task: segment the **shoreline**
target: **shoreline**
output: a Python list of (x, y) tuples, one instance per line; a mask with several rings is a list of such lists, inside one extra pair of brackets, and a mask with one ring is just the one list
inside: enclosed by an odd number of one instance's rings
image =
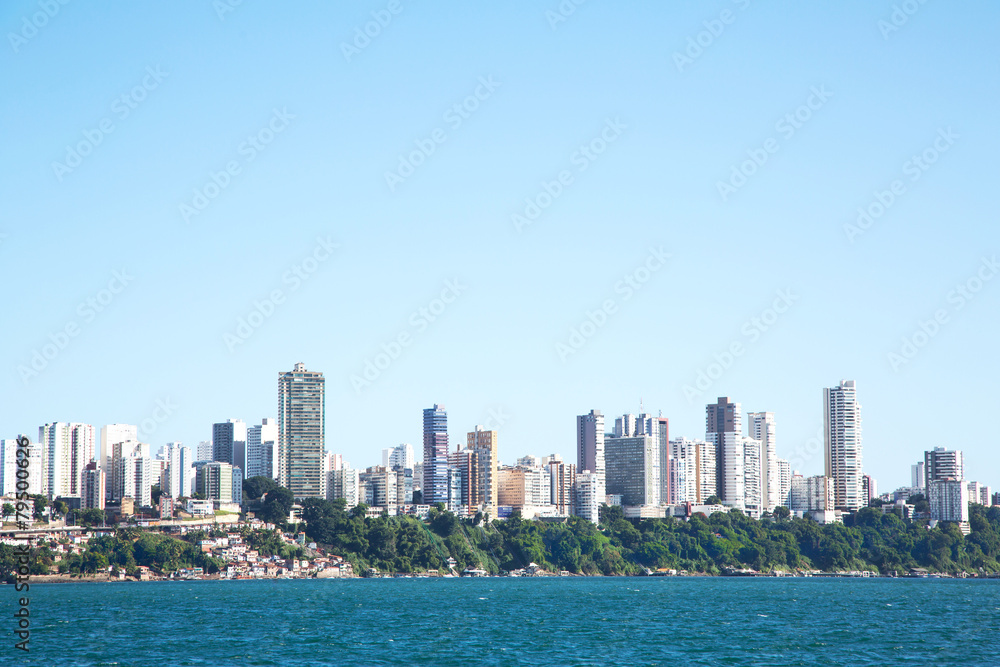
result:
[[(99, 576), (72, 577), (66, 574), (46, 575), (32, 575), (28, 585), (76, 583), (107, 584), (135, 584), (168, 582), (179, 583), (198, 581), (217, 581), (230, 582), (253, 581), (298, 581), (321, 580), (384, 579), (523, 579), (612, 579), (616, 578), (653, 579), (688, 579), (693, 578), (791, 580), (814, 579), (825, 580), (832, 579), (855, 580), (920, 580), (925, 579), (948, 580), (1000, 580), (1000, 576), (975, 576), (963, 577), (944, 574), (931, 574), (927, 576), (873, 576), (865, 577), (841, 573), (824, 573), (812, 575), (789, 575), (775, 576), (767, 574), (754, 576), (738, 576), (702, 573), (666, 576), (650, 575), (598, 575), (572, 574), (568, 576), (555, 575), (523, 576), (514, 577), (497, 575), (481, 576), (470, 576), (418, 575), (405, 573), (374, 577), (263, 577), (229, 578), (211, 575), (198, 578), (158, 578), (143, 580), (131, 578), (121, 579)], [(0, 581), (0, 586), (15, 585)]]

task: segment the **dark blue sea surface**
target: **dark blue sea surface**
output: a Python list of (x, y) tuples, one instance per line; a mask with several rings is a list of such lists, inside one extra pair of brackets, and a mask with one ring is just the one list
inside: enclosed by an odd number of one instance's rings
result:
[(12, 586), (0, 586), (6, 620), (0, 665), (214, 666), (219, 665), (662, 665), (1000, 665), (1000, 580), (769, 579), (691, 578), (638, 578), (294, 580), (47, 584), (31, 586), (31, 653), (13, 650), (16, 595)]

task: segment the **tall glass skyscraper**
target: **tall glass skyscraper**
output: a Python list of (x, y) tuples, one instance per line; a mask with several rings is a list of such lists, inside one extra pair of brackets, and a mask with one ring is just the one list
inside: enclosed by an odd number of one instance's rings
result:
[(325, 447), (325, 378), (321, 372), (308, 372), (303, 363), (296, 363), (292, 371), (279, 373), (278, 394), (279, 460), (280, 483), (292, 491), (294, 498), (322, 497), (323, 486), (321, 478), (323, 473), (322, 459)]
[(424, 504), (430, 504), (441, 502), (447, 504), (449, 497), (447, 413), (443, 405), (436, 404), (431, 408), (423, 409), (423, 482), (422, 491)]

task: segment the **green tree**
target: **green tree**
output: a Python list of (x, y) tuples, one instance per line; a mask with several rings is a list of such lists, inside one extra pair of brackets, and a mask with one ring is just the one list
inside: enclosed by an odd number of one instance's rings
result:
[(34, 503), (34, 519), (41, 519), (45, 509), (48, 505), (48, 502), (45, 496), (40, 494), (32, 496)]
[(251, 501), (260, 499), (262, 496), (280, 487), (274, 480), (266, 476), (254, 476), (243, 481), (243, 495), (245, 500)]
[(284, 525), (287, 521), (288, 516), (294, 502), (294, 498), (292, 492), (286, 488), (279, 486), (266, 493), (261, 504), (257, 515), (263, 520), (276, 525)]

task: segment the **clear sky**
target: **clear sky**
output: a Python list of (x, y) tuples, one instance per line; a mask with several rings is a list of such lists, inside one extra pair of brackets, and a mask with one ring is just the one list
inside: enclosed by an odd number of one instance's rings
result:
[(277, 416), (277, 374), (299, 362), (326, 374), (327, 448), (360, 467), (378, 463), (382, 447), (421, 442), (421, 410), (437, 402), (447, 406), (453, 442), (482, 422), (500, 426), (500, 461), (557, 452), (574, 461), (574, 417), (596, 407), (610, 417), (644, 408), (671, 418), (671, 436), (704, 437), (704, 404), (726, 394), (750, 410), (776, 413), (779, 452), (806, 474), (822, 474), (822, 450), (808, 443), (822, 428), (822, 388), (854, 378), (863, 408), (865, 468), (884, 491), (909, 482), (909, 466), (935, 445), (966, 450), (967, 477), (1000, 487), (1000, 452), (990, 426), (1000, 368), (996, 347), (1000, 293), (996, 204), (1000, 135), (997, 131), (1000, 7), (984, 2), (890, 2), (562, 2), (505, 3), (317, 2), (55, 3), (9, 0), (0, 6), (0, 45), (2, 336), (0, 434), (10, 438), (52, 421), (147, 423), (143, 438), (154, 445), (210, 439), (212, 422)]

